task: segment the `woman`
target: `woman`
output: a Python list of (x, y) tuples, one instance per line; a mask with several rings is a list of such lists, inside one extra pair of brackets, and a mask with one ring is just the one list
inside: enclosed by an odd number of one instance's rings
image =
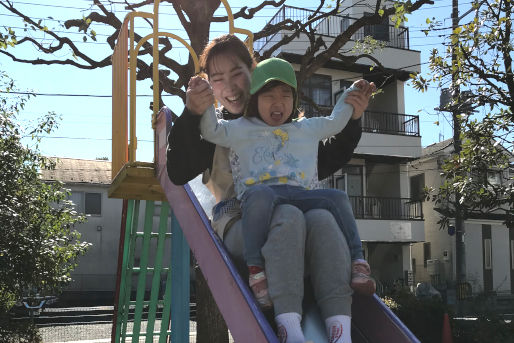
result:
[[(229, 150), (204, 141), (200, 135), (199, 125), (202, 113), (211, 105), (215, 96), (221, 107), (218, 116), (228, 120), (241, 116), (249, 96), (250, 75), (255, 63), (243, 42), (233, 35), (224, 35), (210, 42), (205, 49), (200, 59), (202, 69), (206, 73), (212, 87), (194, 87), (195, 78), (191, 79), (186, 98), (186, 107), (171, 129), (168, 141), (167, 163), (169, 178), (176, 184), (184, 184), (203, 172), (203, 181), (215, 196), (217, 203), (213, 210), (213, 227), (220, 236), (237, 264), (245, 269), (242, 250), (243, 242), (241, 231), (240, 208), (238, 201), (234, 197), (234, 188), (228, 156)], [(350, 270), (350, 259), (346, 243), (333, 217), (327, 210), (314, 210), (304, 213), (291, 205), (280, 205), (274, 211), (268, 239), (262, 250), (268, 274), (268, 285), (282, 342), (292, 342), (301, 341), (303, 337), (300, 327), (300, 318), (289, 316), (283, 319), (282, 314), (302, 313), (303, 281), (306, 273), (310, 273), (314, 294), (324, 319), (340, 315), (350, 316), (351, 307)], [(346, 101), (355, 108), (352, 118), (343, 131), (331, 140), (319, 145), (318, 174), (320, 178), (326, 177), (342, 167), (350, 158), (360, 138), (361, 132), (359, 119), (367, 105), (373, 86), (361, 81), (361, 92), (351, 92)], [(327, 323), (327, 327), (332, 327), (337, 331), (342, 326), (349, 339), (349, 323)]]

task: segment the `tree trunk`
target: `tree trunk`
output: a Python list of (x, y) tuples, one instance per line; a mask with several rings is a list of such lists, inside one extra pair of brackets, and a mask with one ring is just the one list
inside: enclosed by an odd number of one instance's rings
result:
[(228, 329), (226, 324), (209, 289), (206, 281), (199, 267), (197, 265), (195, 269), (196, 279), (196, 310), (197, 332), (197, 343), (228, 343)]

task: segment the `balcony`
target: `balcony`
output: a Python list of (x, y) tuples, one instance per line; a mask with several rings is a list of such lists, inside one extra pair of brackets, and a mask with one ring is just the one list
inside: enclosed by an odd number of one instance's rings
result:
[(353, 211), (356, 219), (368, 219), (391, 220), (423, 220), (422, 201), (414, 201), (408, 198), (392, 198), (378, 197), (356, 196), (349, 196)]
[(419, 124), (419, 116), (386, 112), (366, 111), (365, 112), (362, 118), (362, 129), (364, 132), (379, 133), (397, 135), (415, 136), (420, 137)]
[[(365, 36), (370, 36), (379, 41), (383, 42), (386, 47), (405, 49), (409, 49), (409, 33), (408, 28), (400, 26), (398, 28), (393, 25), (383, 24), (378, 24), (374, 25), (368, 25), (358, 30), (350, 39), (356, 41), (363, 40)], [(343, 15), (335, 15), (328, 18), (321, 19), (311, 25), (315, 28), (317, 34), (327, 37), (336, 38), (358, 19)], [(306, 9), (288, 6), (283, 6), (272, 18), (269, 22), (269, 25), (274, 25), (288, 19), (295, 21), (305, 22), (314, 12)], [(276, 41), (277, 34), (259, 39), (254, 42), (254, 49), (259, 52), (271, 41)]]
[[(362, 124), (361, 124), (363, 132), (382, 134), (410, 136), (420, 137), (419, 122), (419, 116), (386, 112), (370, 111), (365, 111), (362, 118)], [(320, 106), (316, 109), (312, 106), (305, 104), (300, 105), (308, 117), (315, 116), (330, 116), (333, 106)]]

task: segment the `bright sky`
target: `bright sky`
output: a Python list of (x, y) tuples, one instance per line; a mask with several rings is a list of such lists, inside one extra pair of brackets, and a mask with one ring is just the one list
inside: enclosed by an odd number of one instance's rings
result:
[[(91, 159), (111, 156), (111, 67), (94, 70), (84, 70), (68, 66), (52, 65), (33, 65), (14, 62), (8, 57), (0, 53), (0, 69), (6, 72), (15, 80), (17, 88), (21, 91), (30, 91), (43, 94), (31, 99), (19, 117), (25, 126), (45, 112), (53, 111), (62, 116), (59, 127), (48, 137), (44, 139), (40, 147), (42, 153), (49, 156), (69, 157)], [(453, 136), (451, 126), (441, 113), (433, 109), (439, 106), (439, 90), (432, 88), (426, 93), (420, 93), (408, 85), (405, 90), (406, 114), (419, 115), (422, 145), (425, 146)], [(451, 27), (451, 0), (436, 0), (435, 5), (424, 8), (410, 16), (406, 25), (409, 29), (411, 49), (421, 51), (422, 73), (428, 73), (427, 62), (431, 49), (438, 48), (442, 51), (443, 34), (447, 34), (448, 30), (430, 32), (427, 38), (421, 30), (426, 28), (426, 19), (435, 17), (446, 27)], [(90, 12), (91, 0), (56, 0), (41, 2), (33, 0), (12, 1), (19, 4), (21, 9), (31, 17), (43, 19), (45, 25), (58, 31), (65, 31), (56, 20), (63, 20), (71, 18), (80, 18)], [(151, 97), (138, 97), (138, 140), (137, 161), (151, 161), (153, 157), (151, 122), (148, 107)], [(111, 48), (105, 42), (106, 34), (112, 33), (98, 25), (94, 28), (98, 35), (98, 41), (82, 43), (83, 33), (75, 33), (70, 36), (80, 48), (87, 49), (90, 55), (99, 60), (112, 53)], [(250, 22), (237, 21), (235, 25), (258, 31), (278, 10), (272, 7), (260, 12), (259, 16)], [(18, 31), (23, 30), (23, 22), (2, 7), (0, 11), (0, 33), (7, 27), (11, 27)], [(175, 18), (166, 13), (166, 4), (161, 6), (161, 30), (180, 34), (180, 27)], [(66, 52), (59, 52), (53, 57), (39, 53), (27, 45), (22, 52), (28, 56), (39, 56), (46, 59), (53, 58), (74, 58)], [(254, 0), (249, 1), (229, 0), (234, 12), (243, 4), (251, 6), (262, 2)], [(110, 1), (120, 20), (125, 16), (122, 1)], [(211, 33), (213, 37), (228, 31), (228, 24), (212, 26)], [(149, 82), (138, 82), (138, 95), (150, 95)], [(299, 7), (303, 4), (312, 7), (312, 1), (303, 0), (297, 1), (290, 0), (288, 4)], [(182, 63), (187, 59), (187, 50), (178, 49), (178, 57)], [(470, 7), (470, 0), (460, 1), (461, 14)], [(145, 22), (140, 22), (138, 26), (144, 26)], [(164, 100), (170, 104), (169, 96)]]

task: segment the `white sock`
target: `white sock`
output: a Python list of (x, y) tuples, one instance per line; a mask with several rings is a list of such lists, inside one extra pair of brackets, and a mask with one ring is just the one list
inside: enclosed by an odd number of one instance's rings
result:
[(346, 315), (336, 315), (330, 317), (325, 320), (326, 330), (327, 328), (328, 343), (351, 343), (351, 317)]
[(279, 343), (304, 343), (305, 339), (301, 327), (301, 315), (292, 311), (287, 313), (283, 313), (276, 316), (275, 320), (277, 324)]

